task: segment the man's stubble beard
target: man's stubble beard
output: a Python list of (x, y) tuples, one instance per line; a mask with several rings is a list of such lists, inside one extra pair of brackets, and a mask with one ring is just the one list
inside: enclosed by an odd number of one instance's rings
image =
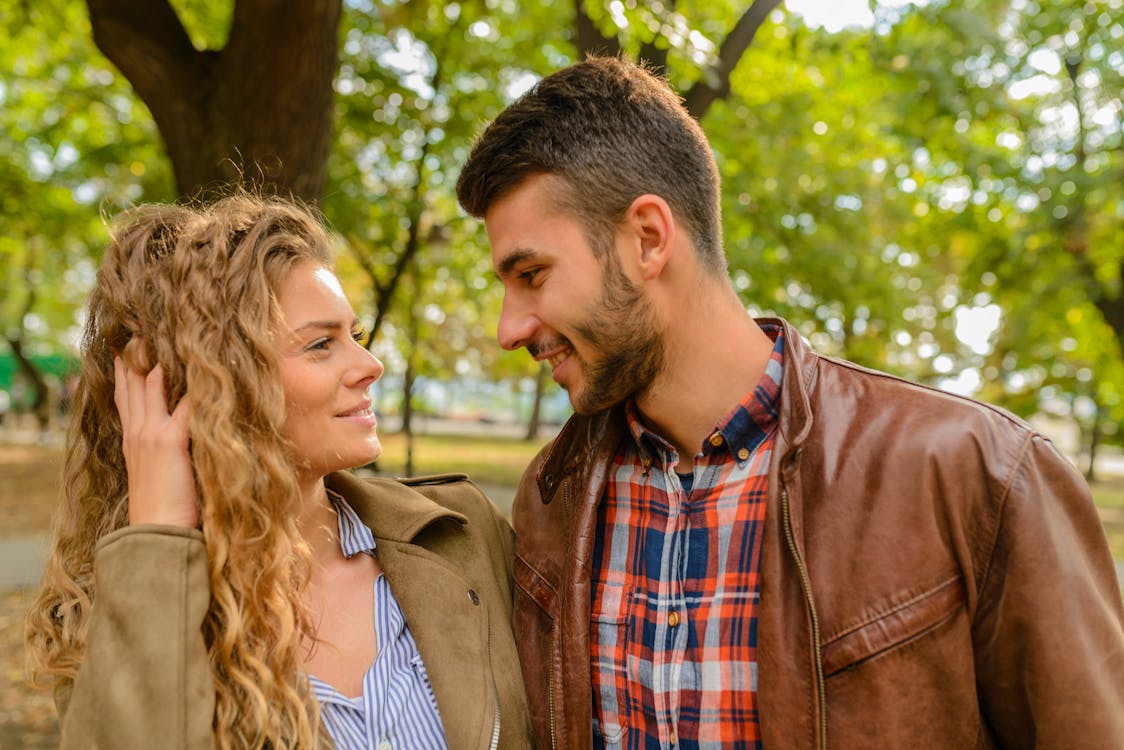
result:
[(596, 361), (582, 364), (585, 387), (578, 392), (570, 394), (573, 408), (578, 414), (591, 414), (618, 404), (648, 388), (663, 370), (665, 349), (654, 307), (641, 288), (633, 284), (611, 260), (603, 263), (604, 273), (600, 298), (585, 320), (574, 327), (587, 343), (587, 348), (597, 355)]

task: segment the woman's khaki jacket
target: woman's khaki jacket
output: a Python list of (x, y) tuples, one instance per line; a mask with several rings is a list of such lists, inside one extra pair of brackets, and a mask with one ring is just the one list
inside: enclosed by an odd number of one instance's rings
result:
[[(376, 536), (378, 561), (401, 607), (427, 668), (450, 749), (530, 747), (530, 725), (520, 667), (511, 630), (513, 534), (509, 525), (481, 492), (461, 474), (407, 480), (359, 479), (341, 471), (325, 478), (328, 487), (342, 495)], [(214, 747), (212, 728), (214, 688), (201, 628), (210, 596), (202, 533), (160, 525), (123, 528), (100, 540), (95, 559), (96, 597), (84, 659), (70, 695), (59, 695), (63, 748), (209, 750)]]

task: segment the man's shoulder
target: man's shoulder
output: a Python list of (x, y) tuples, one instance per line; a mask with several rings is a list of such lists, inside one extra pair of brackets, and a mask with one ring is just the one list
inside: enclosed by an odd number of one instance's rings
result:
[(997, 429), (1010, 430), (1024, 436), (1037, 432), (1030, 424), (1007, 409), (972, 397), (944, 390), (937, 387), (857, 364), (848, 360), (817, 354), (818, 362), (813, 384), (822, 404), (826, 397), (839, 403), (850, 405), (858, 415), (866, 414), (868, 409), (903, 416), (924, 416), (934, 420), (954, 422), (966, 427), (975, 424), (988, 424)]

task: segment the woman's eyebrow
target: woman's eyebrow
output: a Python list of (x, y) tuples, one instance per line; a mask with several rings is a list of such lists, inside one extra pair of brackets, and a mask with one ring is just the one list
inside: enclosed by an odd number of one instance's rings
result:
[(293, 333), (299, 333), (308, 329), (333, 329), (353, 328), (359, 325), (359, 318), (355, 317), (351, 322), (350, 326), (345, 326), (342, 322), (337, 320), (329, 321), (308, 321), (293, 329)]

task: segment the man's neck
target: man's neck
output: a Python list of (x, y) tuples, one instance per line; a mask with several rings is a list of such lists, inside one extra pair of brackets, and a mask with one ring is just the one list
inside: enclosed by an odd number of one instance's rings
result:
[(687, 471), (693, 463), (693, 457), (716, 426), (755, 386), (763, 375), (774, 344), (735, 299), (723, 299), (717, 311), (711, 309), (705, 316), (693, 313), (689, 308), (667, 331), (665, 369), (649, 389), (636, 397), (636, 404), (646, 422), (675, 446), (680, 456), (679, 471)]

